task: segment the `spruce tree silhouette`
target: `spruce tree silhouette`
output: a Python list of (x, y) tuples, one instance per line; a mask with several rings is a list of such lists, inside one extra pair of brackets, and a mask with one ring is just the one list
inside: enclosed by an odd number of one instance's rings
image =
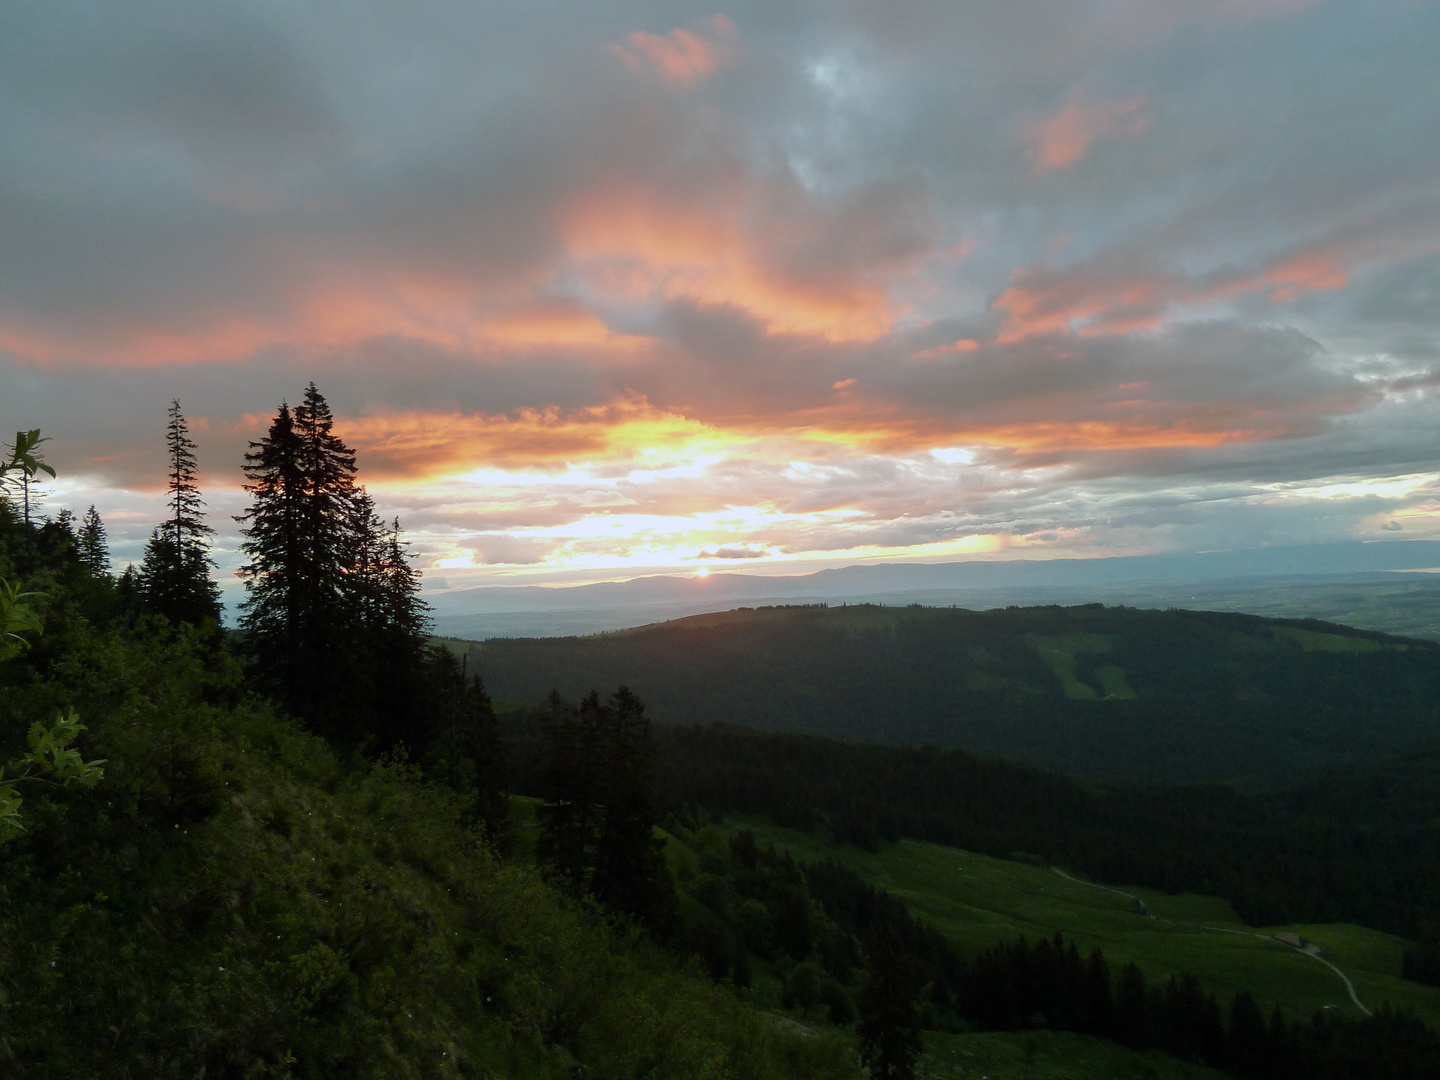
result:
[(82, 519), (81, 527), (78, 533), (77, 540), (81, 560), (95, 577), (109, 577), (111, 566), (106, 529), (93, 503)]
[(866, 978), (857, 1003), (861, 1018), (858, 1030), (862, 1061), (873, 1080), (912, 1080), (915, 1074), (915, 1064), (922, 1048), (920, 1015), (917, 1002), (920, 989), (920, 973), (905, 951), (901, 938), (889, 926), (882, 926), (870, 937), (866, 947)]
[(505, 759), (497, 718), (480, 676), (468, 672), (468, 654), (458, 661), (452, 651), (442, 647), (431, 653), (427, 669), (429, 693), (435, 718), (435, 733), (426, 762), (426, 773), (438, 777), (470, 800), (469, 814), (482, 825), (491, 844), (504, 852), (513, 840), (505, 791)]
[(359, 746), (375, 729), (373, 654), (364, 644), (382, 603), (371, 604), (371, 574), (354, 572), (377, 543), (369, 499), (356, 483), (355, 452), (333, 433), (333, 415), (313, 382), (293, 412), (283, 403), (263, 440), (251, 444), (244, 466), (252, 504), (240, 520), (248, 562), (239, 570), (247, 591), (240, 622), (260, 681), (291, 710), (328, 738)]
[(662, 938), (668, 931), (677, 899), (662, 851), (664, 841), (652, 836), (657, 817), (649, 789), (654, 750), (642, 702), (623, 686), (603, 704), (594, 690), (574, 708), (553, 692), (547, 700), (548, 716), (542, 778), (544, 801), (538, 812), (541, 833), (536, 855), (559, 886), (575, 898), (589, 896), (615, 914), (639, 920)]
[(172, 400), (168, 413), (166, 441), (169, 470), (169, 516), (152, 532), (137, 578), (138, 591), (146, 607), (176, 622), (200, 623), (219, 620), (221, 607), (219, 588), (209, 575), (215, 564), (210, 555), (210, 537), (215, 530), (205, 522), (204, 505), (198, 486), (198, 464), (192, 439), (178, 400)]

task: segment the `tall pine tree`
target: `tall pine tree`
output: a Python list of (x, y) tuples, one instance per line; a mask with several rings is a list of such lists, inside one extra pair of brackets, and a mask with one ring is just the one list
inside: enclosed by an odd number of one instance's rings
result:
[(505, 764), (497, 717), (480, 676), (468, 671), (468, 655), (459, 660), (450, 649), (439, 645), (428, 654), (427, 673), (431, 713), (435, 719), (435, 734), (425, 761), (426, 773), (448, 783), (468, 801), (470, 814), (482, 824), (491, 843), (503, 851), (512, 840), (505, 786)]
[(198, 464), (192, 439), (178, 400), (172, 400), (168, 413), (166, 441), (169, 470), (169, 515), (152, 533), (137, 578), (139, 591), (146, 607), (176, 622), (202, 623), (207, 620), (219, 621), (221, 604), (218, 585), (209, 576), (215, 564), (210, 554), (210, 537), (215, 530), (205, 522), (204, 505), (198, 486)]
[(287, 706), (327, 736), (345, 735), (346, 718), (353, 719), (355, 678), (362, 669), (349, 644), (357, 618), (348, 594), (347, 570), (354, 556), (353, 519), (356, 495), (354, 451), (332, 433), (333, 417), (314, 384), (309, 384), (304, 403), (293, 411), (283, 403), (266, 436), (246, 453), (244, 469), (253, 504), (238, 520), (244, 524), (242, 549), (250, 558), (240, 572), (247, 592), (240, 620), (259, 680)]
[(610, 697), (603, 712), (605, 738), (601, 745), (601, 767), (606, 789), (604, 826), (597, 839), (591, 889), (597, 900), (607, 908), (636, 919), (660, 933), (668, 930), (677, 900), (663, 852), (664, 840), (653, 837), (658, 817), (651, 794), (651, 778), (655, 751), (642, 701), (623, 685)]
[(418, 596), (419, 578), (409, 563), (397, 524), (392, 532), (379, 522), (368, 494), (356, 482), (355, 452), (333, 433), (333, 414), (313, 382), (293, 412), (283, 403), (264, 439), (251, 445), (244, 467), (253, 504), (240, 518), (248, 562), (240, 571), (247, 591), (240, 622), (260, 681), (322, 734), (358, 747), (383, 748), (408, 739), (413, 745), (428, 741), (430, 730), (416, 730), (425, 713), (420, 671), (428, 628), (426, 610)]
[(78, 536), (78, 541), (81, 559), (95, 577), (109, 577), (111, 566), (106, 529), (93, 503), (84, 516)]
[(654, 750), (642, 702), (623, 686), (603, 704), (594, 690), (575, 709), (553, 692), (548, 700), (547, 749), (542, 775), (544, 801), (538, 811), (540, 835), (536, 854), (563, 890), (577, 897), (590, 896), (614, 913), (637, 919), (662, 935), (668, 928), (677, 898), (662, 851), (664, 841), (653, 838), (656, 815), (650, 793), (650, 776)]
[(861, 1016), (857, 1031), (861, 1050), (861, 1060), (873, 1080), (910, 1080), (915, 1074), (915, 1063), (922, 1049), (921, 1020), (918, 1004), (921, 976), (911, 958), (904, 950), (900, 937), (889, 926), (881, 926), (871, 937), (866, 948), (866, 978), (857, 1003)]

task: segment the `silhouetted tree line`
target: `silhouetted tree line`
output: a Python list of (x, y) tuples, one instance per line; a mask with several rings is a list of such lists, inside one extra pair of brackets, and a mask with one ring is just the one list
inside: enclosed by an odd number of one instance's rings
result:
[(735, 727), (656, 726), (659, 805), (668, 812), (687, 804), (717, 811), (762, 814), (786, 826), (818, 831), (867, 849), (904, 835), (1006, 858), (1020, 855), (1078, 869), (1100, 880), (1128, 882), (1172, 892), (1194, 891), (1227, 897), (1244, 920), (1256, 925), (1350, 920), (1413, 938), (1440, 917), (1440, 755), (1424, 754), (1255, 795), (1222, 785), (1162, 786), (1098, 785), (957, 751), (844, 743), (818, 737), (762, 733)]
[(1360, 1080), (1364, 1078), (1417, 1078), (1433, 1075), (1440, 1036), (1411, 1015), (1382, 1006), (1375, 1016), (1356, 1021), (1317, 1012), (1307, 1021), (1290, 1021), (1277, 1007), (1266, 1020), (1254, 999), (1246, 992), (1236, 993), (1226, 1009), (1191, 976), (1170, 977), (1161, 985), (1149, 985), (1137, 967), (1128, 964), (1113, 982), (1101, 950), (1082, 956), (1073, 944), (1058, 936), (1031, 944), (1024, 939), (995, 946), (973, 960), (957, 993), (957, 1011), (985, 1030), (1018, 1030), (1033, 1026), (1075, 1031), (1119, 1041), (1137, 1049), (1157, 1049), (1178, 1058), (1257, 1080)]

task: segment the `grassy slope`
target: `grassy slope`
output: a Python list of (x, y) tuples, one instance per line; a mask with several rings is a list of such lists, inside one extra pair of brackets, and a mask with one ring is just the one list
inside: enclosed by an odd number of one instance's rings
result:
[(1221, 1080), (1226, 1074), (1157, 1054), (1139, 1053), (1108, 1041), (1065, 1032), (1029, 1031), (1017, 1033), (985, 1033), (952, 1035), (928, 1032), (925, 1039), (926, 1055), (917, 1073), (921, 1080), (1070, 1080)]
[[(909, 904), (914, 912), (940, 929), (963, 953), (972, 954), (997, 941), (1025, 934), (1033, 939), (1060, 931), (1086, 951), (1100, 946), (1116, 968), (1132, 960), (1152, 979), (1190, 971), (1225, 1001), (1239, 989), (1251, 992), (1267, 1012), (1276, 1003), (1300, 1016), (1327, 1006), (1356, 1015), (1340, 980), (1328, 967), (1283, 945), (1232, 931), (1249, 931), (1224, 900), (1191, 894), (1172, 896), (1146, 889), (1122, 886), (1123, 891), (1141, 897), (1156, 919), (1145, 918), (1126, 897), (1063, 879), (1046, 868), (916, 841), (885, 844), (876, 854), (828, 843), (819, 837), (752, 821), (758, 837), (790, 851), (804, 862), (833, 856)], [(1440, 1027), (1440, 991), (1399, 978), (1402, 939), (1350, 924), (1263, 928), (1262, 933), (1291, 930), (1325, 948), (1325, 955), (1349, 975), (1362, 1002), (1373, 1007), (1384, 1000), (1411, 1009), (1431, 1024)], [(1196, 923), (1219, 929), (1206, 930), (1180, 923)]]

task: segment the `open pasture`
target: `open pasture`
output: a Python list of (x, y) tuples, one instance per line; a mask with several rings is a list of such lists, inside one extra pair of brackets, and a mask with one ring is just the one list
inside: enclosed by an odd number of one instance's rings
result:
[(746, 819), (760, 841), (790, 851), (800, 862), (835, 858), (905, 902), (915, 914), (937, 927), (963, 954), (972, 955), (1000, 940), (1063, 934), (1085, 952), (1101, 947), (1115, 972), (1132, 960), (1153, 981), (1177, 973), (1192, 973), (1225, 1003), (1239, 990), (1248, 990), (1267, 1013), (1276, 1004), (1294, 1015), (1308, 1015), (1315, 1009), (1335, 1009), (1346, 1015), (1359, 1016), (1342, 980), (1329, 966), (1269, 936), (1288, 931), (1320, 946), (1322, 955), (1350, 978), (1360, 1002), (1372, 1010), (1383, 1001), (1412, 1010), (1432, 1025), (1440, 1026), (1440, 990), (1400, 978), (1403, 939), (1351, 924), (1247, 927), (1223, 899), (1193, 894), (1168, 895), (1152, 889), (1068, 880), (1049, 868), (1021, 861), (997, 859), (941, 845), (909, 840), (884, 845), (875, 853), (831, 843), (814, 835)]

